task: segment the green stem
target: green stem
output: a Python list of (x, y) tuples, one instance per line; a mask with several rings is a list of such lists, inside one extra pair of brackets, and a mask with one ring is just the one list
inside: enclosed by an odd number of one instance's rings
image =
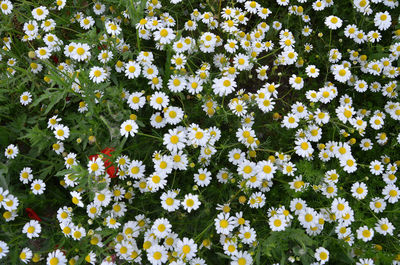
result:
[(136, 134), (139, 135), (147, 137), (154, 138), (158, 140), (162, 141), (162, 138), (155, 136), (139, 132)]

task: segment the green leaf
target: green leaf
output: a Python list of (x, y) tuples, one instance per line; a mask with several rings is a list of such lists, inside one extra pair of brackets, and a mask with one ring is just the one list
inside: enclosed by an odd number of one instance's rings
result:
[(29, 129), (28, 128), (28, 133), (24, 136), (23, 136), (18, 139), (29, 139), (30, 142), (32, 146), (33, 147), (37, 149), (37, 153), (41, 153), (41, 152), (44, 148), (48, 147), (49, 141), (50, 139), (51, 141), (51, 137), (48, 132), (40, 129), (39, 128), (38, 124), (36, 124), (33, 128)]

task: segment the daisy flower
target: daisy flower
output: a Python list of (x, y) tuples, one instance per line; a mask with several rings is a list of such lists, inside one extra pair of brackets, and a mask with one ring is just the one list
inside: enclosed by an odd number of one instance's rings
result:
[(76, 48), (71, 52), (71, 56), (73, 60), (74, 59), (78, 61), (83, 61), (87, 60), (90, 56), (91, 54), (89, 45), (85, 43), (76, 43), (74, 47)]
[(388, 11), (384, 11), (386, 12), (378, 12), (375, 14), (374, 21), (375, 26), (378, 27), (379, 30), (386, 30), (390, 27), (392, 23), (392, 19), (391, 16)]
[(392, 184), (389, 184), (383, 189), (382, 194), (382, 195), (386, 196), (384, 197), (389, 203), (393, 204), (395, 203), (399, 200), (400, 196), (400, 191), (398, 187), (396, 185)]
[(338, 82), (344, 83), (349, 80), (351, 76), (351, 72), (350, 72), (349, 68), (345, 67), (341, 65), (335, 65), (333, 66), (333, 70), (332, 72), (334, 76), (335, 80), (340, 81)]
[(21, 105), (24, 105), (25, 106), (32, 102), (32, 94), (30, 92), (26, 91), (22, 93), (20, 97), (20, 101)]
[(94, 24), (95, 23), (94, 19), (90, 16), (88, 16), (80, 20), (80, 25), (83, 29), (87, 30), (91, 28)]
[(287, 223), (284, 216), (280, 214), (276, 214), (269, 218), (269, 226), (272, 231), (284, 231), (286, 228), (288, 224)]
[(102, 67), (95, 66), (90, 69), (89, 76), (90, 80), (91, 80), (95, 83), (99, 83), (104, 82), (107, 78), (107, 74), (106, 70)]
[(168, 44), (172, 42), (175, 38), (176, 35), (175, 34), (172, 28), (162, 28), (157, 31), (154, 32), (154, 39), (155, 41), (159, 41), (162, 44)]
[(147, 258), (149, 262), (153, 265), (160, 265), (165, 263), (168, 259), (168, 255), (166, 250), (163, 246), (157, 245), (152, 245), (147, 251)]
[(198, 198), (198, 195), (194, 195), (190, 193), (188, 194), (186, 194), (182, 202), (181, 203), (184, 209), (190, 213), (192, 210), (196, 210), (200, 207), (201, 203)]
[(212, 87), (215, 94), (221, 96), (221, 97), (224, 96), (228, 95), (235, 91), (237, 85), (235, 80), (234, 79), (227, 77), (223, 77), (221, 78), (216, 78), (213, 80), (213, 84)]
[(132, 138), (138, 131), (138, 126), (134, 120), (125, 120), (121, 125), (120, 130), (121, 136), (127, 137), (130, 135)]
[(393, 231), (395, 228), (392, 223), (387, 219), (389, 218), (382, 218), (380, 219), (379, 219), (375, 226), (375, 231), (379, 233), (380, 234), (385, 235), (390, 234), (388, 235), (393, 235)]
[(371, 241), (374, 235), (374, 230), (372, 229), (370, 229), (366, 226), (361, 226), (363, 227), (359, 227), (356, 232), (357, 234), (357, 239), (359, 239), (365, 242)]
[(367, 196), (368, 190), (368, 189), (365, 183), (361, 182), (362, 183), (357, 182), (353, 184), (351, 188), (352, 196), (359, 200), (363, 199)]
[(155, 92), (150, 98), (150, 106), (157, 110), (161, 110), (169, 105), (169, 97), (163, 92)]
[(324, 264), (329, 261), (329, 251), (326, 249), (322, 247), (320, 247), (315, 250), (315, 254), (314, 256), (317, 261), (321, 264)]
[(30, 167), (26, 167), (22, 169), (20, 173), (20, 181), (25, 184), (27, 184), (33, 179), (32, 170)]
[[(249, 265), (253, 264), (253, 259), (251, 255), (251, 254), (246, 251), (238, 251), (238, 253), (234, 256), (232, 258), (231, 265)], [(286, 1), (284, 0), (278, 0), (281, 1)]]
[(161, 204), (163, 209), (167, 210), (168, 212), (172, 212), (178, 209), (180, 205), (180, 202), (177, 198), (176, 200), (177, 193), (174, 191), (167, 191), (162, 194), (160, 198), (161, 200)]
[(99, 176), (103, 174), (105, 169), (104, 163), (102, 159), (99, 157), (97, 158), (93, 158), (93, 159), (89, 161), (88, 166), (87, 165), (89, 173), (93, 173), (96, 175), (94, 176)]
[(71, 166), (76, 166), (77, 164), (76, 156), (78, 156), (74, 153), (69, 153), (65, 158), (64, 156), (65, 164), (66, 168), (69, 169), (73, 167)]
[(58, 249), (56, 251), (50, 252), (49, 253), (46, 260), (47, 263), (45, 264), (50, 265), (65, 265), (67, 264), (67, 260), (64, 253)]
[(84, 205), (82, 201), (82, 197), (80, 193), (75, 191), (71, 191), (73, 192), (70, 192), (70, 194), (72, 198), (72, 203), (78, 206), (79, 207), (84, 207)]
[(329, 29), (334, 30), (335, 30), (341, 27), (342, 25), (342, 21), (339, 17), (331, 15), (325, 18), (325, 24)]
[(13, 159), (18, 155), (19, 151), (18, 147), (12, 144), (10, 144), (10, 145), (6, 147), (5, 152), (5, 156), (9, 159)]
[(38, 195), (43, 194), (44, 190), (45, 192), (46, 184), (40, 179), (36, 180), (34, 180), (31, 184), (31, 189), (33, 193), (33, 194)]
[(141, 71), (140, 65), (137, 62), (133, 61), (129, 61), (129, 62), (125, 64), (124, 69), (125, 67), (125, 76), (129, 79), (137, 78), (140, 75)]
[(39, 237), (39, 235), (41, 232), (41, 226), (37, 220), (32, 220), (30, 221), (24, 225), (23, 230), (22, 228), (22, 233), (26, 234), (29, 239), (36, 238), (34, 237)]
[[(7, 0), (2, 0), (0, 3), (1, 10), (3, 14), (7, 15), (11, 14), (13, 7), (13, 5), (11, 1)], [(1, 254), (0, 252), (0, 256), (1, 258)]]
[(32, 10), (32, 12), (31, 12), (34, 19), (39, 21), (44, 20), (49, 13), (48, 9), (44, 6), (40, 6)]
[(68, 127), (61, 124), (58, 124), (54, 126), (54, 131), (53, 131), (56, 138), (57, 139), (62, 141), (67, 139), (69, 137), (70, 131)]
[(20, 260), (24, 263), (26, 264), (30, 262), (31, 259), (33, 254), (32, 255), (32, 251), (29, 248), (25, 247), (26, 248), (23, 248), (19, 255)]
[[(120, 26), (116, 23), (111, 21), (107, 21), (106, 23), (105, 21), (105, 27), (108, 34), (113, 35), (118, 35), (120, 34), (122, 30)], [(103, 10), (103, 8), (99, 9), (102, 10)], [(104, 8), (105, 10), (105, 7)]]

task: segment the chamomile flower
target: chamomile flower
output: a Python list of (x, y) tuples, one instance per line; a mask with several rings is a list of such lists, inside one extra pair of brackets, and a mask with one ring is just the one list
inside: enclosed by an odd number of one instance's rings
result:
[(365, 198), (367, 196), (368, 190), (368, 189), (365, 183), (361, 182), (362, 183), (357, 182), (353, 184), (351, 188), (352, 196), (360, 200)]
[(396, 185), (392, 184), (387, 184), (389, 185), (386, 185), (382, 192), (382, 196), (383, 194), (385, 199), (386, 200), (390, 203), (392, 204), (397, 203), (400, 197), (400, 191), (398, 187)]
[(379, 219), (375, 226), (375, 231), (379, 233), (380, 234), (385, 235), (390, 234), (388, 235), (393, 235), (393, 231), (395, 228), (391, 222), (390, 222), (388, 218), (382, 218), (380, 219)]
[(27, 184), (33, 179), (32, 170), (30, 167), (26, 167), (22, 169), (20, 173), (20, 181), (25, 184)]
[(32, 10), (32, 15), (34, 18), (34, 19), (39, 21), (44, 20), (49, 13), (48, 9), (44, 6), (40, 6)]
[(359, 239), (365, 242), (371, 241), (374, 235), (374, 230), (369, 228), (366, 226), (361, 226), (363, 227), (359, 227), (356, 232), (357, 234), (357, 239)]
[(239, 237), (241, 240), (241, 242), (246, 244), (251, 245), (256, 241), (256, 231), (252, 228), (248, 226), (242, 226), (239, 231)]
[(160, 265), (164, 263), (168, 260), (168, 257), (166, 249), (162, 246), (156, 244), (152, 246), (147, 250), (147, 258), (152, 265)]
[(176, 35), (175, 34), (173, 30), (173, 29), (166, 27), (168, 28), (161, 28), (158, 30), (154, 32), (154, 39), (155, 41), (159, 41), (162, 44), (168, 44), (172, 42), (175, 38)]
[(297, 139), (295, 142), (296, 146), (295, 147), (296, 154), (297, 154), (302, 157), (307, 157), (311, 156), (314, 150), (312, 147), (311, 143), (305, 140), (301, 139)]
[(94, 19), (90, 16), (88, 16), (80, 20), (80, 25), (83, 29), (87, 30), (91, 28), (94, 24), (95, 23)]
[(176, 211), (179, 207), (180, 206), (180, 202), (177, 198), (176, 200), (177, 193), (174, 191), (167, 191), (162, 194), (160, 198), (161, 200), (161, 204), (163, 208), (164, 209), (170, 212)]
[(306, 70), (307, 76), (311, 77), (312, 78), (317, 78), (319, 76), (319, 72), (320, 70), (314, 65), (310, 65), (308, 66), (307, 66)]
[(199, 168), (198, 173), (194, 174), (194, 180), (197, 185), (201, 187), (204, 187), (209, 185), (212, 178), (211, 177), (211, 172), (210, 172), (206, 169), (200, 169)]
[(66, 0), (56, 0), (57, 9), (60, 10), (64, 8), (66, 3)]
[(325, 18), (325, 24), (329, 29), (334, 30), (335, 30), (341, 27), (342, 25), (342, 21), (339, 17), (331, 15)]
[(99, 83), (104, 82), (107, 78), (107, 74), (106, 70), (102, 67), (95, 66), (91, 68), (89, 74), (89, 78), (95, 83)]
[(84, 205), (82, 201), (82, 198), (81, 193), (75, 191), (71, 191), (73, 192), (70, 192), (70, 194), (72, 198), (72, 203), (78, 206), (79, 207), (84, 207)]
[(189, 214), (192, 210), (196, 210), (200, 207), (201, 203), (199, 199), (198, 200), (198, 195), (194, 195), (190, 193), (188, 194), (186, 194), (181, 204), (185, 210), (189, 212)]
[(72, 166), (76, 166), (78, 163), (77, 159), (76, 158), (77, 154), (73, 153), (69, 153), (65, 158), (64, 156), (65, 165), (67, 169), (73, 168), (72, 167)]
[(125, 76), (129, 79), (137, 78), (140, 74), (141, 72), (141, 68), (139, 64), (137, 62), (133, 61), (129, 61), (129, 62), (125, 64), (124, 69), (125, 67)]
[(65, 254), (61, 251), (58, 248), (56, 251), (50, 252), (49, 253), (46, 260), (46, 265), (55, 265), (53, 264), (60, 265), (65, 265), (67, 264), (67, 260)]
[(213, 80), (213, 84), (212, 87), (215, 94), (221, 96), (225, 96), (230, 94), (235, 91), (237, 85), (234, 79), (227, 77), (223, 77), (221, 78), (216, 78)]
[(5, 156), (9, 159), (13, 159), (18, 155), (19, 151), (18, 147), (12, 144), (10, 144), (10, 145), (6, 147), (5, 152)]
[(132, 160), (129, 166), (128, 171), (129, 176), (133, 178), (134, 179), (139, 179), (143, 177), (145, 172), (145, 165), (143, 165), (143, 162), (138, 160)]
[(391, 25), (392, 20), (391, 16), (388, 11), (384, 11), (386, 12), (378, 12), (375, 14), (374, 21), (375, 26), (378, 27), (379, 30), (387, 30)]
[(41, 226), (37, 220), (32, 220), (30, 221), (24, 225), (23, 230), (22, 228), (22, 233), (26, 234), (26, 236), (30, 239), (37, 237), (39, 237), (39, 235), (41, 232)]
[(103, 174), (105, 170), (105, 168), (103, 160), (99, 157), (95, 158), (93, 158), (93, 159), (89, 161), (88, 165), (87, 165), (89, 173), (94, 173), (95, 176), (99, 176)]
[(344, 83), (349, 80), (351, 76), (351, 72), (348, 68), (341, 65), (335, 65), (333, 66), (333, 70), (332, 72), (334, 76), (335, 80), (340, 81), (338, 82)]
[(314, 256), (317, 261), (321, 264), (324, 264), (329, 261), (329, 251), (326, 249), (322, 247), (316, 248)]
[(105, 27), (108, 34), (113, 35), (119, 35), (122, 31), (121, 27), (115, 22), (111, 21), (107, 21), (106, 23), (105, 21)]
[(134, 92), (130, 94), (127, 100), (128, 103), (130, 108), (134, 110), (136, 110), (140, 109), (144, 106), (146, 102), (145, 97), (143, 97), (143, 93), (141, 92)]
[[(234, 256), (232, 258), (231, 265), (249, 265), (253, 264), (253, 259), (251, 255), (251, 254), (246, 251), (238, 251), (238, 253)], [(281, 1), (287, 1), (285, 0), (278, 0)]]
[(121, 136), (127, 137), (129, 136), (134, 137), (137, 132), (139, 127), (138, 126), (134, 120), (129, 119), (129, 120), (124, 121), (121, 125), (120, 130)]
[(22, 93), (20, 97), (20, 101), (21, 105), (25, 106), (32, 102), (32, 94), (28, 91), (26, 91)]
[(66, 140), (69, 136), (70, 135), (70, 131), (68, 127), (61, 124), (58, 124), (54, 126), (54, 131), (53, 131), (56, 138), (57, 139), (62, 141)]
[(91, 55), (90, 51), (90, 47), (88, 44), (84, 43), (76, 43), (74, 46), (75, 50), (74, 48), (70, 56), (74, 59), (78, 61), (84, 61), (88, 59)]
[(23, 248), (19, 255), (20, 260), (24, 263), (26, 264), (30, 262), (31, 259), (33, 254), (32, 255), (32, 251), (29, 248), (25, 247), (26, 248)]
[(32, 194), (38, 195), (43, 194), (46, 188), (46, 184), (40, 179), (36, 179), (38, 180), (34, 180), (31, 184), (31, 191), (34, 193)]
[(169, 105), (169, 97), (163, 92), (155, 92), (150, 98), (150, 106), (157, 110), (161, 110)]
[[(13, 5), (11, 1), (7, 0), (2, 0), (0, 3), (0, 7), (3, 14), (7, 15), (11, 14), (11, 13), (13, 9)], [(1, 251), (0, 253), (0, 258), (1, 256)]]

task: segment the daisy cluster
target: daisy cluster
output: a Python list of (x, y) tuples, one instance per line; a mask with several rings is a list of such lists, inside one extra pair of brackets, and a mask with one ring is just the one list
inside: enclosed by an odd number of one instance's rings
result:
[[(399, 0), (330, 0), (222, 1), (206, 4), (176, 0), (121, 1), (119, 7), (105, 1), (81, 2), (78, 7), (74, 1), (59, 0), (43, 5), (32, 3), (14, 4), (8, 0), (0, 0), (1, 18), (8, 26), (15, 22), (19, 35), (2, 30), (3, 45), (0, 56), (2, 76), (10, 82), (19, 83), (19, 76), (31, 78), (32, 86), (19, 85), (9, 94), (19, 108), (38, 113), (37, 125), (30, 132), (7, 144), (4, 152), (5, 168), (19, 171), (10, 182), (15, 188), (8, 188), (0, 166), (0, 202), (5, 222), (21, 241), (0, 237), (0, 259), (11, 260), (10, 253), (14, 247), (21, 262), (57, 265), (86, 263), (108, 265), (127, 263), (132, 264), (204, 265), (217, 263), (216, 253), (225, 262), (235, 265), (259, 264), (261, 255), (268, 263), (301, 261), (306, 265), (344, 262), (336, 246), (346, 249), (349, 264), (378, 264), (377, 253), (389, 264), (400, 264), (399, 237), (397, 233), (400, 192), (397, 178), (400, 161), (397, 150), (400, 145), (398, 85), (400, 49)], [(299, 231), (314, 242), (300, 251), (285, 249), (276, 257), (267, 250), (269, 235)], [(29, 200), (53, 200), (55, 185), (61, 186), (56, 209), (45, 217), (26, 209), (30, 221), (19, 210), (29, 205)], [(46, 141), (31, 141), (32, 146), (44, 144), (48, 153), (35, 157), (23, 139), (39, 136)], [(38, 241), (52, 236), (61, 242), (49, 247)], [(46, 178), (40, 166), (52, 164)], [(25, 44), (26, 56), (18, 51)]]

